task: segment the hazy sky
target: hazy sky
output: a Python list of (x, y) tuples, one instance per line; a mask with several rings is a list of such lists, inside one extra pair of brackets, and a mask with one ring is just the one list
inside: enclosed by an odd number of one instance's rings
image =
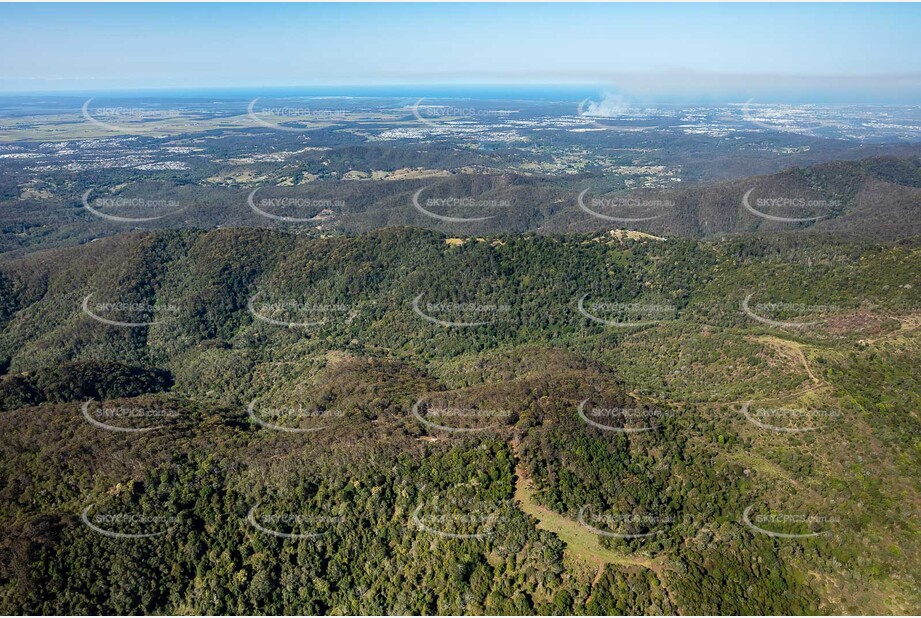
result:
[(0, 4), (0, 91), (97, 90), (125, 88), (284, 86), (324, 84), (475, 83), (608, 83), (633, 94), (814, 91), (871, 92), (903, 99), (921, 92), (921, 6), (909, 4), (553, 4), (256, 4), (93, 4)]

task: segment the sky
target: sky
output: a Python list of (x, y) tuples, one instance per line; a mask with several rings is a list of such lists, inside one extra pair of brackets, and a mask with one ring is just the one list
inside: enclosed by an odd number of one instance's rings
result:
[(744, 96), (874, 98), (884, 102), (921, 102), (921, 4), (221, 4), (157, 4), (0, 4), (0, 92), (101, 91), (120, 89), (270, 87), (354, 84), (602, 84), (632, 97), (651, 99), (694, 99)]

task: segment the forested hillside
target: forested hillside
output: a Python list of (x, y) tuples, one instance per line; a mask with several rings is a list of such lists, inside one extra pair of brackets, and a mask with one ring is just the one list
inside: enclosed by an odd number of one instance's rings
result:
[[(248, 183), (216, 186), (190, 174), (165, 173), (126, 175), (120, 170), (79, 176), (53, 183), (55, 196), (41, 199), (11, 198), (3, 201), (4, 186), (15, 185), (17, 179), (0, 177), (0, 247), (7, 257), (49, 247), (71, 245), (134, 230), (234, 227), (263, 227), (314, 236), (364, 233), (393, 226), (419, 226), (455, 237), (536, 232), (541, 234), (601, 232), (619, 226), (654, 234), (699, 239), (739, 233), (833, 233), (875, 242), (915, 238), (921, 231), (921, 161), (915, 153), (794, 167), (772, 174), (719, 182), (691, 183), (670, 189), (633, 189), (598, 172), (585, 171), (557, 177), (467, 166), (419, 177), (409, 174), (384, 181), (331, 179), (294, 185), (265, 182), (271, 163)], [(96, 214), (85, 207), (98, 200), (174, 203), (176, 207), (154, 213), (96, 206)], [(357, 156), (354, 148), (322, 154), (326, 167), (337, 167), (340, 157)], [(368, 177), (378, 167), (381, 151), (357, 149), (365, 157)], [(308, 170), (315, 164), (312, 159), (298, 162)], [(127, 221), (109, 220), (102, 215), (128, 217)]]
[[(284, 613), (699, 614), (916, 613), (921, 610), (917, 565), (921, 559), (921, 418), (917, 368), (921, 342), (921, 253), (914, 243), (889, 244), (796, 233), (707, 241), (624, 232), (454, 237), (414, 228), (390, 228), (352, 237), (312, 238), (265, 229), (171, 230), (121, 235), (78, 247), (39, 252), (0, 264), (0, 544), (0, 610), (9, 613)], [(858, 181), (850, 182), (854, 164), (785, 176), (788, 183), (809, 183), (857, 210), (869, 184), (893, 181), (863, 162)], [(917, 163), (905, 163), (898, 191), (918, 191)]]

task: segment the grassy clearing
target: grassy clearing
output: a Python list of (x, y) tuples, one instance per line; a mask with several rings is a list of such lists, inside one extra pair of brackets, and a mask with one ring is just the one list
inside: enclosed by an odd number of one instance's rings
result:
[(538, 520), (538, 529), (549, 531), (557, 535), (566, 545), (566, 553), (572, 558), (591, 564), (600, 566), (612, 564), (649, 568), (659, 572), (662, 566), (660, 562), (641, 556), (622, 554), (605, 548), (600, 545), (598, 536), (589, 531), (577, 522), (537, 504), (533, 498), (534, 491), (530, 481), (523, 476), (523, 470), (519, 467), (516, 471), (518, 480), (516, 484), (515, 498), (523, 511)]

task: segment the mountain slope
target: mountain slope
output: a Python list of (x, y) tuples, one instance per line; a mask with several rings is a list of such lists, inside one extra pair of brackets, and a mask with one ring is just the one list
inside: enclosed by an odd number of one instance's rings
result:
[[(921, 503), (917, 366), (921, 342), (921, 251), (800, 234), (706, 242), (613, 235), (487, 237), (458, 241), (424, 230), (390, 229), (355, 237), (312, 239), (264, 229), (139, 233), (5, 262), (0, 269), (0, 352), (4, 361), (0, 495), (0, 607), (9, 612), (222, 613), (717, 613), (912, 612), (921, 607), (914, 570), (921, 552), (916, 533)], [(589, 555), (596, 545), (599, 557), (623, 556), (600, 569)], [(516, 504), (516, 488), (530, 482), (527, 505)], [(552, 513), (542, 527), (528, 513)], [(32, 387), (42, 398), (14, 398)]]

